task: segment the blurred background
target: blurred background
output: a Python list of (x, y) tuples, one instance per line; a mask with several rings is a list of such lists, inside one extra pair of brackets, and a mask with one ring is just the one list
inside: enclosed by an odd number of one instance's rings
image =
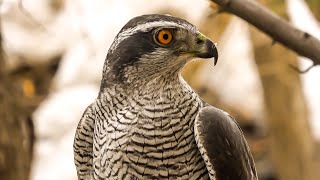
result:
[[(0, 179), (7, 180), (43, 180), (76, 179), (76, 172), (73, 160), (73, 140), (76, 127), (84, 110), (95, 98), (98, 92), (104, 60), (108, 49), (117, 33), (127, 21), (136, 16), (149, 13), (169, 14), (181, 17), (196, 25), (203, 33), (218, 43), (219, 61), (216, 67), (209, 61), (193, 61), (184, 68), (183, 75), (189, 84), (209, 103), (230, 113), (240, 124), (246, 136), (254, 156), (260, 180), (313, 180), (320, 179), (320, 67), (315, 67), (302, 75), (289, 66), (295, 66), (302, 70), (312, 65), (310, 60), (298, 56), (290, 50), (275, 42), (270, 38), (241, 19), (229, 14), (217, 14), (219, 7), (208, 0), (93, 0), (2, 0), (0, 8), (1, 33), (0, 60)], [(260, 4), (270, 9), (280, 16), (291, 22), (294, 26), (320, 38), (320, 0), (258, 0)]]

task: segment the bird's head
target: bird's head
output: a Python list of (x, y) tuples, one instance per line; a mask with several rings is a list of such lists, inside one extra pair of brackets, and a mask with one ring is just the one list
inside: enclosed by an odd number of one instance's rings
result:
[(103, 80), (102, 87), (112, 82), (131, 83), (134, 81), (151, 80), (149, 79), (167, 75), (172, 76), (179, 74), (180, 69), (189, 61), (194, 58), (214, 58), (214, 63), (216, 64), (218, 57), (218, 53), (215, 44), (204, 35), (198, 31), (196, 27), (185, 20), (173, 16), (152, 14), (135, 17), (131, 20), (120, 30), (109, 50), (104, 67), (103, 74)]

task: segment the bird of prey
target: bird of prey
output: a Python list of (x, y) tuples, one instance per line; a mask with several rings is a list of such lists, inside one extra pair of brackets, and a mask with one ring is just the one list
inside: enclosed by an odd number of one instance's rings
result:
[(225, 112), (207, 104), (201, 99), (183, 79), (180, 73), (185, 64), (196, 58), (214, 58), (214, 63), (218, 62), (218, 54), (215, 44), (204, 35), (198, 31), (196, 27), (185, 20), (167, 15), (150, 14), (136, 17), (130, 20), (119, 32), (109, 50), (105, 61), (99, 94), (93, 103), (87, 107), (77, 127), (74, 143), (74, 156), (78, 179), (205, 179), (228, 180), (256, 180), (257, 176), (253, 159), (246, 141), (241, 130), (234, 119)]

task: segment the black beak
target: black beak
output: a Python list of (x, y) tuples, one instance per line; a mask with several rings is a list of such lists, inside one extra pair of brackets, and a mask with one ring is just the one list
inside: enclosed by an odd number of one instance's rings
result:
[(202, 52), (196, 53), (196, 56), (200, 58), (210, 58), (214, 57), (214, 65), (216, 65), (218, 60), (218, 53), (217, 49), (215, 45), (212, 41), (207, 38), (206, 38), (204, 46), (204, 51)]

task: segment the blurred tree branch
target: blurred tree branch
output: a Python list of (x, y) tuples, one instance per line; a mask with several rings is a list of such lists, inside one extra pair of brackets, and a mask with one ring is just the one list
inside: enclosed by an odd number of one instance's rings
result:
[(306, 57), (312, 60), (314, 65), (320, 65), (320, 41), (313, 36), (294, 27), (286, 21), (278, 16), (274, 13), (261, 5), (257, 2), (253, 0), (210, 0), (222, 7), (221, 8), (220, 12), (226, 11), (236, 15), (241, 18), (245, 20), (267, 34), (275, 41), (279, 42), (302, 56)]

